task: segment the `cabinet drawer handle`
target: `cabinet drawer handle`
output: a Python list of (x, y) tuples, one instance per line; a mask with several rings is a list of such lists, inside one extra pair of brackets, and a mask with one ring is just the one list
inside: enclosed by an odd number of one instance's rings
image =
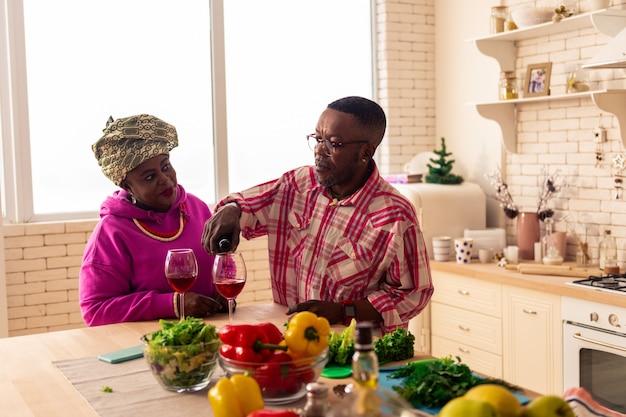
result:
[(463, 331), (470, 331), (470, 328), (466, 326), (462, 325), (458, 325), (458, 328)]
[(466, 296), (470, 295), (469, 291), (465, 290), (458, 290), (458, 293), (462, 295)]
[(536, 315), (538, 314), (537, 311), (524, 308), (522, 311), (527, 314)]
[(470, 352), (470, 350), (465, 348), (459, 347), (458, 350), (463, 353), (469, 354)]

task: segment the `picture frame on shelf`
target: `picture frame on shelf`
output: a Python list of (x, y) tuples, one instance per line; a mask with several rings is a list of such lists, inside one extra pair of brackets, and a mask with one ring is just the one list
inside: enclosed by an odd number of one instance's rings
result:
[(531, 64), (527, 67), (524, 89), (524, 97), (531, 97), (546, 96), (550, 94), (550, 80), (552, 64), (550, 61), (545, 63)]

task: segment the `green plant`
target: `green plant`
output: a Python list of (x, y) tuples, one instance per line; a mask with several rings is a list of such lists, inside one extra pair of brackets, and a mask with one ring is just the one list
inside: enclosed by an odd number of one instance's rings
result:
[(446, 160), (453, 153), (447, 152), (445, 141), (445, 138), (441, 137), (441, 150), (436, 150), (432, 151), (440, 157), (436, 159), (430, 158), (432, 164), (427, 164), (429, 172), (425, 179), (427, 183), (448, 184), (461, 184), (463, 181), (463, 177), (451, 173), (455, 160)]

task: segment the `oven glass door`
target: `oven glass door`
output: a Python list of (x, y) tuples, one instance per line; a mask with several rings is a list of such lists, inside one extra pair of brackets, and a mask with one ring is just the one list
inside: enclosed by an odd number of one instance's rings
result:
[(565, 388), (572, 386), (579, 386), (587, 390), (598, 403), (614, 411), (626, 413), (626, 337), (616, 334), (580, 326), (570, 323), (564, 323), (564, 376)]
[(626, 357), (590, 348), (583, 348), (579, 350), (580, 358), (580, 385), (587, 390), (598, 403), (612, 410), (620, 412), (626, 412)]

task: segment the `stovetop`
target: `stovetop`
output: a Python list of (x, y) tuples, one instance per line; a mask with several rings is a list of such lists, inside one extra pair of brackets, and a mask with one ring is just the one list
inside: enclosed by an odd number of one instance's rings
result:
[(594, 289), (626, 294), (626, 274), (609, 274), (605, 276), (591, 276), (585, 279), (573, 281), (570, 283), (573, 285), (591, 287)]

